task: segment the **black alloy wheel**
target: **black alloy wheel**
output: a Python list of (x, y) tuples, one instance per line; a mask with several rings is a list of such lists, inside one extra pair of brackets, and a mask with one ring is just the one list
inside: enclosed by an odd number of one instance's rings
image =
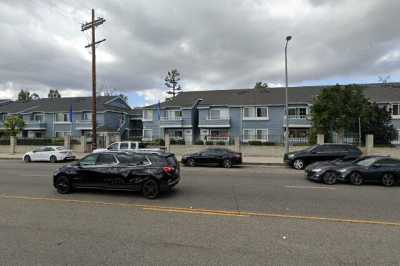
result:
[(72, 191), (72, 187), (70, 182), (68, 178), (66, 177), (60, 177), (58, 178), (57, 178), (55, 186), (58, 192), (58, 193), (63, 194), (67, 194), (71, 192)]
[(336, 173), (332, 172), (333, 171), (329, 171), (327, 172), (322, 176), (322, 180), (324, 184), (331, 185), (335, 184), (337, 181), (337, 177)]
[(231, 168), (232, 166), (232, 161), (228, 159), (225, 159), (223, 162), (222, 166), (225, 168)]
[(296, 159), (293, 164), (293, 166), (296, 170), (300, 170), (304, 169), (305, 165), (304, 161), (300, 159)]
[(50, 162), (52, 163), (56, 163), (57, 161), (57, 157), (53, 155), (50, 157)]
[(393, 186), (395, 183), (395, 178), (393, 174), (389, 173), (385, 173), (382, 178), (382, 184), (385, 186), (390, 187), (388, 186)]
[(361, 174), (357, 172), (353, 172), (352, 174), (351, 172), (350, 179), (350, 183), (354, 185), (358, 185), (356, 186), (362, 185), (364, 180), (363, 179), (362, 175)]
[(189, 158), (187, 161), (187, 165), (191, 167), (194, 167), (195, 166), (195, 162), (193, 158)]
[(24, 162), (27, 163), (31, 162), (31, 159), (29, 155), (26, 155), (24, 158)]
[(142, 192), (143, 196), (149, 199), (155, 199), (159, 194), (159, 185), (157, 181), (153, 179), (148, 179), (150, 180), (145, 181), (142, 187)]

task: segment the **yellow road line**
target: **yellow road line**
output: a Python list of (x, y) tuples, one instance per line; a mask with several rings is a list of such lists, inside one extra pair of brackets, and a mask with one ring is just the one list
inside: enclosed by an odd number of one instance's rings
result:
[(268, 213), (237, 211), (215, 210), (210, 209), (192, 208), (173, 207), (142, 204), (120, 203), (85, 200), (67, 199), (57, 198), (41, 197), (17, 196), (1, 194), (0, 198), (7, 199), (14, 199), (36, 201), (62, 202), (65, 203), (88, 204), (103, 206), (115, 206), (129, 208), (139, 208), (145, 211), (153, 211), (177, 213), (192, 214), (217, 215), (221, 216), (242, 217), (261, 217), (274, 218), (298, 220), (319, 221), (338, 223), (362, 224), (371, 225), (379, 225), (400, 227), (400, 222), (394, 222), (374, 220), (350, 219), (334, 218), (314, 216), (292, 215), (288, 214)]
[(142, 209), (146, 211), (166, 212), (182, 213), (193, 214), (199, 214), (206, 215), (221, 216), (240, 217), (248, 217), (248, 215), (244, 215), (239, 213), (227, 213), (216, 211), (199, 211), (195, 209), (190, 209), (184, 210), (180, 209), (168, 208), (149, 208), (147, 207)]

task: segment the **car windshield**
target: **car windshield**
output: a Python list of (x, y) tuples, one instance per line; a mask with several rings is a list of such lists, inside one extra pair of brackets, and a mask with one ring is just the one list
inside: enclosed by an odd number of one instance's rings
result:
[(368, 167), (375, 163), (378, 159), (379, 158), (368, 158), (366, 159), (360, 160), (356, 162), (357, 165), (362, 166)]
[(305, 151), (309, 151), (308, 152), (313, 150), (319, 146), (320, 145), (314, 145), (306, 149), (305, 150)]
[(64, 150), (65, 148), (61, 146), (57, 147), (56, 146), (56, 150)]

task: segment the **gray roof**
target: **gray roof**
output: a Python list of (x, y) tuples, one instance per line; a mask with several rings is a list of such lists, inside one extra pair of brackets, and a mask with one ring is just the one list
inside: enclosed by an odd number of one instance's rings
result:
[[(12, 102), (8, 104), (0, 106), (0, 112), (11, 113), (19, 113), (42, 112), (69, 112), (71, 105), (73, 111), (90, 111), (92, 106), (92, 97), (65, 97), (63, 98), (44, 98), (27, 102), (22, 102), (18, 101)], [(97, 104), (97, 111), (101, 112), (102, 111), (108, 110), (120, 112), (130, 112), (131, 109), (129, 107), (123, 108), (110, 105), (109, 103), (113, 100), (118, 98), (118, 96), (99, 96), (96, 98)]]
[[(221, 106), (228, 105), (232, 106), (243, 105), (282, 105), (285, 101), (285, 87), (274, 87), (276, 88), (259, 89), (261, 90), (253, 89), (216, 90), (200, 91), (194, 91), (184, 92), (180, 94), (173, 100), (167, 101), (161, 104), (161, 108), (168, 107), (189, 107), (193, 105), (198, 98), (204, 99), (199, 106)], [(400, 83), (393, 83), (381, 84), (365, 84), (359, 85), (364, 88), (364, 95), (371, 100), (379, 103), (400, 102)], [(314, 97), (318, 95), (322, 90), (333, 86), (335, 85), (330, 85), (326, 86), (313, 86), (289, 87), (289, 104), (308, 104), (312, 103)], [(157, 108), (157, 104), (145, 107), (146, 108)]]

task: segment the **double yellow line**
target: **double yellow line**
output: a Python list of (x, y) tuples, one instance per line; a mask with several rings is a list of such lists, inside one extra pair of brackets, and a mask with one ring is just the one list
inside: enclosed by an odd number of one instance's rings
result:
[(374, 220), (348, 219), (313, 216), (294, 215), (286, 214), (252, 212), (240, 211), (232, 211), (218, 210), (195, 208), (188, 208), (170, 207), (153, 205), (109, 202), (95, 201), (86, 200), (66, 199), (58, 198), (40, 197), (22, 196), (1, 194), (0, 198), (5, 199), (25, 200), (34, 201), (60, 202), (64, 203), (89, 204), (103, 206), (113, 206), (129, 208), (139, 208), (145, 211), (174, 213), (189, 214), (194, 214), (216, 216), (239, 217), (255, 217), (274, 218), (283, 219), (302, 220), (319, 222), (347, 223), (352, 224), (377, 225), (400, 227), (400, 222), (394, 222)]

